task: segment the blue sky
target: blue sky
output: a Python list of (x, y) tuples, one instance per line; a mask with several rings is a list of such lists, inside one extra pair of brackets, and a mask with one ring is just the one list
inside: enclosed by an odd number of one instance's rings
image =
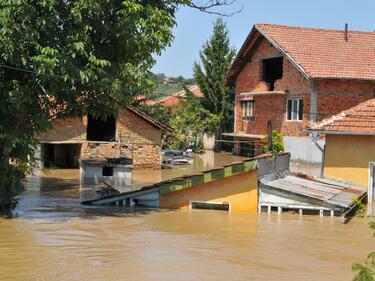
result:
[[(227, 18), (226, 19), (230, 34), (231, 44), (238, 50), (248, 34), (252, 26), (256, 23), (274, 23), (301, 26), (326, 28), (343, 29), (346, 22), (349, 24), (349, 29), (356, 30), (371, 31), (375, 31), (375, 0), (316, 0), (312, 1), (294, 0), (269, 0), (265, 1), (243, 0), (238, 0), (237, 6), (226, 8), (227, 12), (236, 10), (240, 5), (245, 4), (242, 12)], [(198, 59), (199, 52), (203, 43), (210, 37), (213, 23), (217, 16), (207, 14), (188, 8), (181, 8), (177, 15), (177, 26), (174, 30), (174, 34), (175, 38), (170, 47), (166, 49), (160, 57), (157, 57), (157, 63), (153, 70), (156, 73), (164, 73), (168, 76), (177, 76), (181, 75), (187, 78), (193, 77), (193, 62)]]

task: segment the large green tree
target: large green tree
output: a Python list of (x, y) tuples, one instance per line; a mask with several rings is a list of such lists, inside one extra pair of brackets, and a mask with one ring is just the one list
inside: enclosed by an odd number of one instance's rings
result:
[(225, 0), (211, 1), (169, 0), (17, 0), (3, 0), (0, 4), (0, 163), (0, 208), (6, 206), (9, 202), (20, 174), (31, 166), (37, 136), (49, 128), (52, 119), (81, 114), (88, 111), (99, 116), (115, 113), (118, 104), (127, 104), (133, 96), (151, 89), (150, 69), (155, 63), (154, 55), (159, 54), (173, 40), (172, 29), (175, 24), (175, 17), (178, 7), (185, 5), (203, 10), (229, 3)]
[(231, 64), (233, 58), (236, 52), (230, 45), (229, 32), (223, 19), (220, 16), (214, 24), (212, 35), (209, 40), (205, 42), (200, 53), (200, 63), (195, 63), (194, 68), (194, 76), (204, 95), (202, 102), (203, 107), (218, 117), (219, 121), (216, 132), (216, 137), (221, 137), (221, 132), (226, 131), (231, 131), (233, 126), (234, 92), (232, 89), (223, 85), (223, 81)]

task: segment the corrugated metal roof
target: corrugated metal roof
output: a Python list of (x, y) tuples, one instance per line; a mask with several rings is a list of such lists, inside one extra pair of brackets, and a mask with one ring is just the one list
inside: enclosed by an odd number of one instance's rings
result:
[(270, 178), (265, 177), (260, 180), (262, 184), (274, 188), (301, 195), (302, 196), (319, 200), (325, 203), (333, 205), (340, 207), (347, 208), (351, 205), (353, 201), (353, 197), (360, 197), (364, 192), (355, 189), (342, 187), (343, 186), (336, 185), (300, 177), (293, 175), (287, 175), (287, 176), (273, 180), (266, 180)]

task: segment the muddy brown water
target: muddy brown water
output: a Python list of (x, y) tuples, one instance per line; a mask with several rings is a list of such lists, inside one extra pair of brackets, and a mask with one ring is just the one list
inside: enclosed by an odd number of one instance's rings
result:
[[(80, 205), (80, 200), (91, 191), (80, 189), (77, 170), (58, 170), (46, 175), (28, 177), (26, 184), (26, 191), (20, 196), (19, 203), (12, 213), (0, 218), (0, 280), (98, 280), (284, 280), (352, 280), (351, 266), (352, 262), (362, 262), (367, 253), (375, 249), (375, 241), (365, 219), (353, 219), (347, 225), (339, 218), (304, 216), (289, 214), (277, 215), (195, 210), (188, 211), (139, 209), (129, 210), (119, 207), (90, 207)], [(143, 181), (149, 181), (152, 173), (143, 171)], [(162, 173), (161, 178), (172, 176), (173, 171), (169, 170), (166, 175)], [(238, 160), (225, 156), (229, 162)], [(177, 170), (176, 176), (187, 171)], [(142, 175), (136, 180), (142, 183)]]

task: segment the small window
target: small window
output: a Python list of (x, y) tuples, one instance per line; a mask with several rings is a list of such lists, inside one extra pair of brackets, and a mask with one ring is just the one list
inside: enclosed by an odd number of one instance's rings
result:
[(113, 176), (114, 171), (113, 167), (108, 166), (104, 166), (102, 169), (102, 176)]
[(253, 100), (249, 101), (246, 101), (242, 102), (242, 117), (243, 119), (254, 120), (254, 111), (255, 101)]
[(303, 99), (288, 99), (287, 102), (287, 120), (292, 121), (299, 121), (303, 120)]

